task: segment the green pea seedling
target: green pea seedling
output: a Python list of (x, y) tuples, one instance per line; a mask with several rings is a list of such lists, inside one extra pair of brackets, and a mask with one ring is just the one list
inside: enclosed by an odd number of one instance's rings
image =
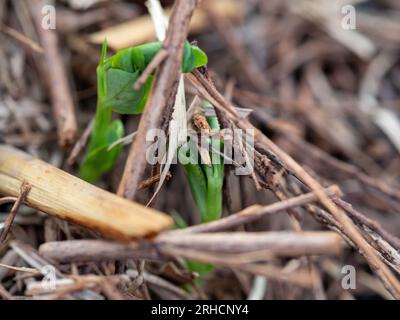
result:
[[(151, 89), (154, 75), (149, 76), (144, 85), (138, 90), (132, 89), (135, 83), (150, 62), (162, 47), (162, 42), (154, 42), (121, 50), (107, 60), (107, 45), (104, 41), (101, 59), (97, 69), (98, 97), (95, 120), (87, 151), (80, 169), (80, 177), (90, 182), (95, 182), (105, 173), (112, 169), (122, 149), (120, 145), (108, 151), (108, 147), (124, 135), (124, 127), (120, 120), (111, 121), (112, 111), (122, 114), (138, 114), (142, 113)], [(201, 49), (186, 42), (184, 48), (182, 66), (182, 72), (187, 73), (192, 71), (196, 68), (207, 64), (207, 56)]]
[[(87, 151), (80, 169), (80, 177), (90, 182), (95, 182), (104, 174), (112, 169), (122, 150), (120, 145), (109, 149), (112, 144), (124, 136), (124, 126), (120, 119), (112, 120), (112, 112), (123, 114), (138, 114), (142, 113), (149, 95), (154, 77), (150, 75), (142, 87), (138, 90), (134, 90), (134, 84), (151, 61), (162, 48), (162, 42), (150, 43), (121, 50), (107, 59), (107, 45), (104, 41), (100, 63), (97, 68), (98, 96), (96, 114)], [(194, 163), (190, 163), (184, 166), (194, 200), (198, 208), (202, 223), (218, 219), (222, 213), (222, 189), (224, 168), (223, 162), (221, 158), (219, 163), (210, 165)], [(201, 49), (186, 42), (184, 46), (182, 65), (182, 72), (187, 73), (207, 64), (207, 56)], [(191, 270), (204, 273), (212, 270), (212, 265), (188, 261), (188, 265)], [(211, 129), (220, 130), (217, 117), (207, 117)], [(220, 139), (210, 139), (211, 145), (219, 149), (222, 143)], [(191, 146), (193, 152), (198, 152), (197, 146)]]
[[(224, 176), (224, 163), (223, 158), (218, 156), (216, 163), (208, 164), (199, 163), (194, 157), (197, 152), (198, 156), (197, 146), (193, 143), (189, 142), (189, 150), (182, 148), (180, 150), (180, 156), (187, 156), (191, 157), (190, 161), (184, 165), (186, 176), (188, 180), (193, 197), (199, 211), (202, 223), (204, 223), (216, 220), (220, 218), (222, 214), (222, 191)], [(220, 126), (216, 116), (210, 116), (206, 118), (211, 130), (220, 130)], [(223, 140), (213, 138), (208, 140), (214, 150), (220, 150), (223, 145)], [(212, 155), (211, 151), (211, 157), (216, 158)]]
[[(195, 159), (199, 159), (199, 153), (197, 147), (198, 146), (189, 140), (187, 148), (181, 147), (179, 156), (191, 159), (184, 165), (185, 173), (188, 180), (192, 195), (198, 209), (202, 223), (213, 221), (219, 219), (222, 214), (222, 191), (224, 176), (224, 162), (222, 157), (218, 156), (216, 163), (212, 162), (211, 165), (200, 163)], [(212, 264), (202, 263), (190, 260), (187, 263), (189, 269), (202, 275), (212, 271), (214, 268)], [(209, 116), (206, 120), (212, 130), (220, 130), (220, 126), (216, 116)], [(213, 150), (219, 150), (223, 148), (223, 140), (211, 138), (213, 139), (207, 139)], [(202, 278), (198, 278), (198, 283), (201, 284)], [(213, 158), (212, 151), (209, 155)], [(209, 102), (204, 102), (205, 106)], [(197, 153), (197, 157), (193, 156)]]

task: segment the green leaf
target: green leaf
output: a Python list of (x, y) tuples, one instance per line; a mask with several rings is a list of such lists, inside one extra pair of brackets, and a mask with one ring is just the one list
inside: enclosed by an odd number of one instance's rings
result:
[(127, 72), (132, 73), (135, 71), (132, 64), (131, 53), (131, 48), (129, 48), (120, 51), (110, 58), (111, 65), (109, 66), (113, 69), (118, 69), (123, 70)]
[(146, 67), (147, 63), (146, 63), (144, 54), (141, 50), (136, 47), (132, 47), (134, 48), (131, 48), (131, 54), (130, 59), (131, 57), (131, 63), (133, 66), (133, 71), (138, 71), (142, 72)]
[(184, 51), (182, 61), (182, 72), (184, 73), (188, 73), (192, 71), (195, 68), (196, 64), (196, 57), (192, 52), (192, 48), (188, 42), (185, 42), (184, 49)]
[(214, 270), (214, 266), (211, 264), (204, 263), (198, 262), (191, 260), (187, 260), (187, 263), (186, 261), (189, 270), (193, 272), (197, 272), (199, 275), (203, 275), (213, 271)]
[(196, 59), (196, 63), (195, 66), (196, 68), (207, 65), (208, 61), (208, 58), (205, 52), (196, 46), (191, 46), (192, 50), (192, 55), (194, 55)]
[(149, 43), (137, 46), (136, 48), (141, 51), (144, 57), (145, 63), (145, 65), (149, 64), (154, 57), (160, 50), (162, 47), (163, 43), (161, 42), (153, 42)]
[(110, 68), (107, 72), (107, 96), (103, 103), (108, 106), (114, 111), (123, 114), (140, 114), (143, 110), (150, 91), (153, 78), (150, 75), (143, 87), (137, 91), (132, 88), (139, 76), (139, 72), (130, 73), (122, 70)]
[(109, 60), (112, 69), (119, 69), (131, 73), (138, 71), (140, 72), (144, 70), (146, 65), (144, 55), (142, 51), (136, 47), (132, 47), (118, 51), (115, 55), (110, 58)]

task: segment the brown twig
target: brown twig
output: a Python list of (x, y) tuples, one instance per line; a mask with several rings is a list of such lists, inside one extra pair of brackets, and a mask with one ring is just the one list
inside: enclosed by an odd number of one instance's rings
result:
[(28, 47), (37, 53), (42, 54), (44, 53), (44, 49), (38, 44), (34, 41), (23, 34), (14, 29), (11, 28), (5, 25), (0, 25), (0, 31), (1, 31), (7, 34), (24, 45)]
[(136, 81), (133, 87), (135, 91), (136, 90), (139, 90), (144, 84), (150, 75), (168, 56), (168, 51), (164, 49), (161, 49), (146, 67), (145, 69)]
[[(183, 229), (169, 232), (172, 233), (177, 233), (181, 234), (188, 233), (217, 232), (215, 231), (227, 230), (256, 220), (268, 215), (274, 214), (287, 209), (306, 204), (313, 201), (317, 201), (318, 199), (314, 192), (302, 195), (265, 206), (254, 205), (243, 210), (216, 221), (190, 227)], [(340, 193), (337, 187), (333, 186), (325, 190), (328, 196), (332, 197), (336, 196)]]
[[(16, 240), (10, 242), (11, 247), (27, 264), (41, 272), (42, 272), (44, 267), (51, 265), (54, 269), (54, 275), (56, 279), (65, 280), (65, 278), (58, 268), (53, 260), (46, 259), (41, 256), (33, 247), (25, 243)], [(92, 291), (88, 290), (84, 290), (76, 293), (75, 297), (78, 298), (90, 299), (99, 298), (98, 294)]]
[(307, 271), (301, 270), (289, 272), (285, 272), (279, 268), (272, 265), (258, 264), (252, 264), (246, 265), (235, 266), (234, 269), (265, 277), (272, 280), (281, 281), (293, 285), (306, 288), (310, 288), (314, 286), (314, 280), (311, 273)]
[(355, 222), (363, 227), (366, 227), (372, 230), (380, 236), (386, 241), (399, 251), (400, 251), (400, 239), (386, 231), (378, 222), (368, 218), (364, 215), (358, 211), (354, 209), (352, 205), (344, 201), (339, 198), (335, 198), (334, 201), (337, 205), (343, 208)]
[[(15, 265), (19, 258), (17, 254), (14, 250), (10, 250), (6, 252), (0, 261), (2, 264), (9, 265)], [(11, 274), (15, 273), (15, 270), (8, 269), (4, 268), (0, 268), (0, 282), (1, 284), (2, 280)]]
[(8, 203), (12, 203), (16, 202), (18, 198), (16, 197), (2, 197), (4, 198), (0, 198), (0, 205), (3, 205)]
[[(163, 260), (169, 257), (186, 257), (185, 251), (192, 250), (217, 255), (229, 255), (234, 258), (238, 253), (247, 254), (253, 253), (256, 255), (252, 259), (261, 260), (277, 256), (293, 256), (327, 254), (337, 255), (341, 250), (343, 243), (339, 237), (333, 233), (325, 232), (273, 232), (251, 233), (236, 232), (234, 233), (171, 234), (163, 234), (150, 241), (128, 244), (121, 244), (96, 240), (79, 240), (43, 243), (39, 250), (44, 256), (59, 262), (72, 262), (137, 259), (142, 258), (156, 260)], [(235, 259), (237, 264), (246, 263), (246, 260)], [(171, 253), (171, 250), (178, 251), (177, 256)]]
[[(191, 298), (191, 296), (182, 289), (180, 287), (176, 286), (169, 282), (164, 279), (152, 274), (151, 274), (147, 272), (143, 272), (143, 277), (147, 284), (151, 287), (158, 287), (156, 288), (161, 289), (164, 291), (168, 291), (171, 298), (171, 296), (175, 299), (185, 300)], [(129, 276), (134, 277), (138, 276), (138, 271), (130, 269), (130, 270), (126, 271)]]
[(172, 104), (174, 101), (178, 86), (180, 74), (184, 43), (187, 35), (190, 19), (197, 4), (197, 0), (177, 0), (173, 8), (172, 13), (166, 38), (162, 47), (168, 52), (168, 57), (161, 63), (158, 71), (155, 76), (152, 92), (148, 100), (143, 114), (142, 114), (136, 138), (132, 144), (121, 181), (118, 190), (118, 194), (129, 199), (134, 199), (143, 173), (146, 165), (145, 151), (148, 144), (146, 137), (148, 130), (156, 128), (159, 124), (166, 106)]
[(13, 298), (13, 296), (4, 288), (2, 284), (0, 284), (0, 295), (3, 299), (8, 300), (12, 300)]
[(58, 40), (57, 33), (53, 30), (47, 30), (42, 27), (42, 22), (43, 16), (41, 12), (44, 5), (44, 0), (34, 0), (29, 2), (32, 15), (36, 23), (41, 42), (44, 49), (43, 64), (48, 80), (52, 102), (53, 111), (57, 125), (59, 146), (64, 147), (70, 145), (74, 142), (77, 132), (77, 125), (73, 101), (67, 75), (62, 57), (58, 47)]
[[(374, 248), (377, 252), (380, 259), (385, 263), (390, 266), (398, 273), (400, 273), (400, 259), (398, 251), (393, 247), (387, 241), (374, 231), (370, 229), (354, 216), (352, 218), (356, 225), (360, 226), (360, 231), (370, 246)], [(352, 241), (348, 236), (342, 225), (335, 220), (330, 213), (320, 208), (313, 205), (307, 205), (307, 209), (314, 217), (318, 221), (330, 229), (335, 231), (342, 235), (343, 238), (347, 241), (349, 245), (353, 247), (364, 257), (364, 254)]]
[(85, 147), (91, 134), (94, 123), (93, 119), (85, 129), (81, 136), (75, 144), (66, 162), (69, 166), (73, 165), (76, 160), (76, 159)]
[(239, 64), (247, 80), (258, 90), (262, 92), (268, 89), (270, 83), (267, 79), (264, 74), (257, 65), (254, 60), (243, 45), (243, 42), (236, 33), (236, 31), (233, 26), (229, 20), (222, 16), (218, 16), (211, 10), (206, 10), (212, 22), (215, 26), (218, 32), (225, 42)]
[(154, 246), (150, 245), (124, 244), (95, 240), (70, 240), (72, 241), (52, 242), (46, 242), (40, 246), (39, 250), (42, 255), (49, 258), (62, 263), (77, 262), (117, 260), (137, 259), (144, 258), (150, 260), (161, 259), (160, 254), (155, 250)]
[[(138, 190), (142, 190), (148, 188), (152, 186), (156, 183), (160, 181), (161, 174), (157, 174), (147, 179), (142, 181), (139, 186), (138, 189)], [(170, 172), (169, 173), (168, 171), (166, 178), (167, 182), (172, 176)]]
[(283, 133), (288, 140), (290, 142), (307, 152), (307, 154), (314, 157), (319, 160), (324, 162), (333, 168), (353, 177), (357, 179), (362, 183), (385, 194), (398, 200), (400, 200), (400, 192), (393, 186), (391, 186), (380, 180), (369, 176), (364, 173), (356, 166), (352, 165), (333, 157), (327, 153), (302, 139), (296, 136), (285, 131), (280, 129), (279, 131)]
[(0, 243), (4, 242), (8, 234), (11, 227), (20, 205), (24, 203), (29, 192), (31, 188), (30, 184), (24, 181), (21, 186), (20, 189), (20, 193), (9, 214), (7, 217), (6, 221), (4, 222), (4, 226), (1, 233), (0, 234)]
[(294, 256), (326, 254), (337, 254), (341, 251), (343, 242), (339, 236), (334, 233), (320, 232), (295, 232), (283, 231), (281, 232), (240, 232), (228, 233), (176, 234), (163, 234), (157, 237), (156, 242), (158, 247), (161, 252), (168, 252), (167, 246), (172, 246), (183, 251), (180, 255), (184, 256), (184, 250), (189, 249), (220, 254), (230, 254), (255, 252), (263, 250), (266, 256)]

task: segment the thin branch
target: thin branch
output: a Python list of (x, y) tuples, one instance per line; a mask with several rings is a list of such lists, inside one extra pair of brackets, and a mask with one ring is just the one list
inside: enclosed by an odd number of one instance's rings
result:
[(9, 204), (7, 203), (12, 203), (16, 202), (18, 198), (16, 197), (2, 197), (4, 198), (0, 198), (0, 205)]
[(24, 203), (27, 196), (31, 188), (30, 184), (24, 181), (21, 186), (20, 189), (20, 193), (4, 223), (4, 226), (0, 234), (0, 243), (4, 242), (9, 232), (20, 205)]
[[(193, 233), (212, 232), (230, 229), (248, 223), (252, 222), (265, 216), (277, 213), (290, 208), (303, 205), (318, 200), (317, 196), (313, 193), (309, 193), (303, 195), (275, 203), (265, 206), (254, 205), (224, 218), (204, 224), (194, 226), (170, 232), (171, 233), (181, 234), (186, 233)], [(337, 196), (340, 192), (336, 186), (332, 186), (325, 191), (329, 197)]]
[(43, 62), (43, 67), (46, 74), (51, 97), (54, 116), (57, 124), (58, 138), (59, 146), (64, 147), (70, 145), (74, 142), (77, 132), (77, 124), (72, 95), (65, 67), (58, 45), (58, 38), (57, 33), (53, 30), (47, 30), (42, 27), (42, 22), (43, 16), (41, 12), (45, 2), (42, 0), (33, 0), (29, 2), (32, 15), (36, 23), (39, 36), (44, 49)]
[(89, 123), (85, 129), (81, 136), (75, 144), (67, 160), (66, 161), (67, 164), (71, 166), (75, 163), (76, 159), (85, 147), (88, 141), (93, 128), (94, 122), (93, 120), (89, 122)]
[(1, 31), (8, 35), (37, 53), (42, 54), (44, 53), (44, 49), (38, 44), (34, 41), (16, 30), (5, 25), (0, 25), (0, 31)]
[(4, 288), (2, 284), (0, 284), (0, 296), (5, 300), (13, 300), (13, 296)]
[[(276, 256), (294, 256), (328, 254), (336, 255), (342, 250), (343, 242), (339, 236), (331, 232), (264, 232), (250, 233), (237, 232), (231, 233), (175, 234), (163, 234), (150, 241), (143, 241), (138, 243), (124, 244), (95, 240), (76, 240), (56, 242), (48, 242), (41, 245), (39, 250), (42, 255), (50, 259), (63, 263), (72, 262), (137, 259), (143, 258), (153, 260), (164, 260), (170, 257), (187, 257), (187, 252), (193, 251), (209, 253), (215, 256), (226, 256), (236, 257), (235, 264), (248, 263), (246, 259), (242, 260), (237, 258), (237, 254), (252, 254), (249, 261), (270, 259)], [(172, 254), (171, 250), (178, 251), (176, 255)]]
[[(142, 181), (139, 186), (138, 189), (138, 190), (142, 190), (148, 188), (152, 186), (156, 183), (160, 181), (161, 176), (160, 174), (156, 174), (156, 175), (151, 177), (147, 179)], [(166, 180), (168, 181), (172, 176), (170, 172), (167, 172)]]
[(140, 90), (141, 88), (144, 84), (153, 71), (166, 59), (168, 55), (168, 51), (162, 48), (151, 61), (146, 67), (145, 69), (140, 76), (136, 81), (134, 85), (134, 90)]
[(264, 92), (270, 87), (270, 83), (263, 72), (255, 62), (255, 60), (243, 45), (243, 42), (237, 34), (231, 22), (226, 18), (217, 14), (205, 6), (208, 16), (222, 38), (237, 61), (248, 81), (259, 91)]
[(352, 219), (356, 221), (363, 227), (367, 227), (375, 232), (399, 251), (400, 251), (400, 239), (386, 231), (378, 222), (368, 218), (365, 215), (354, 209), (352, 205), (338, 198), (335, 198), (334, 201), (337, 205), (343, 208), (349, 215)]
[(182, 250), (181, 257), (186, 249), (193, 249), (221, 254), (223, 253), (232, 254), (264, 250), (268, 256), (294, 256), (326, 254), (337, 254), (341, 251), (343, 243), (340, 237), (334, 233), (324, 232), (297, 232), (283, 231), (281, 232), (255, 232), (213, 233), (191, 234), (163, 234), (157, 237), (156, 242), (158, 246), (159, 250), (163, 251), (163, 246), (173, 246), (178, 249)]
[(42, 255), (51, 259), (62, 263), (77, 262), (117, 260), (137, 259), (144, 258), (150, 260), (155, 260), (162, 259), (160, 255), (152, 245), (144, 245), (140, 246), (137, 244), (123, 244), (111, 242), (95, 240), (69, 240), (71, 241), (53, 242), (46, 242), (40, 246), (39, 251)]
[(161, 63), (158, 71), (155, 76), (153, 88), (141, 118), (136, 138), (132, 144), (121, 181), (118, 190), (119, 195), (129, 199), (134, 199), (142, 177), (146, 164), (145, 150), (147, 150), (148, 143), (146, 139), (147, 132), (151, 129), (157, 128), (160, 123), (163, 112), (167, 105), (173, 105), (179, 82), (184, 43), (187, 36), (190, 19), (197, 4), (198, 0), (178, 0), (175, 3), (163, 47), (168, 53), (168, 58)]

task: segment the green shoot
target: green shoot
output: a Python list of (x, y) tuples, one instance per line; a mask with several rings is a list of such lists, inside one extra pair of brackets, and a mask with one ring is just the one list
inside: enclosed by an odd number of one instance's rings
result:
[[(183, 166), (188, 180), (192, 195), (198, 209), (202, 223), (213, 221), (219, 219), (222, 215), (223, 210), (222, 203), (222, 191), (224, 176), (224, 162), (222, 157), (218, 156), (217, 162), (210, 165), (198, 163), (193, 157), (198, 151), (197, 147), (193, 143), (189, 141), (188, 149), (184, 148), (180, 148), (180, 157), (192, 157), (191, 161)], [(201, 275), (211, 272), (214, 268), (212, 264), (200, 263), (188, 259), (187, 263), (189, 270), (196, 272)], [(207, 117), (207, 122), (212, 130), (220, 130), (220, 126), (216, 116)], [(213, 149), (218, 150), (223, 149), (223, 140), (213, 138), (208, 141), (211, 145)], [(213, 156), (211, 151), (210, 157)]]
[[(189, 150), (181, 147), (180, 156), (186, 157), (188, 156), (187, 152), (188, 150), (192, 158), (190, 162), (184, 165), (185, 171), (193, 197), (199, 211), (202, 223), (216, 220), (220, 218), (222, 214), (222, 191), (224, 176), (224, 162), (222, 157), (218, 156), (217, 163), (213, 163), (210, 165), (196, 163), (193, 157), (197, 152), (197, 147), (192, 142), (188, 142), (189, 146)], [(212, 131), (213, 130), (220, 130), (220, 126), (216, 116), (206, 117)], [(213, 138), (208, 140), (214, 150), (219, 150), (223, 149), (223, 140)], [(211, 151), (210, 156), (215, 158)]]
[(82, 163), (79, 174), (81, 178), (89, 182), (95, 182), (106, 172), (112, 168), (122, 149), (122, 147), (118, 146), (109, 151), (108, 148), (112, 143), (121, 138), (124, 134), (124, 128), (122, 122), (118, 120), (111, 121), (112, 111), (110, 107), (105, 102), (107, 95), (107, 77), (105, 71), (107, 48), (107, 44), (104, 40), (101, 59), (97, 71), (98, 91), (97, 106), (94, 124), (91, 134), (87, 152)]
[[(133, 89), (134, 84), (146, 67), (162, 47), (162, 42), (154, 42), (121, 50), (107, 60), (107, 45), (105, 40), (103, 46), (101, 59), (97, 70), (98, 92), (97, 108), (94, 125), (87, 150), (79, 172), (80, 177), (89, 182), (96, 182), (104, 174), (112, 169), (122, 150), (121, 146), (109, 149), (112, 144), (124, 136), (124, 127), (120, 120), (112, 120), (112, 111), (122, 114), (138, 114), (142, 113), (150, 93), (153, 80), (153, 75), (149, 76), (142, 88), (138, 90)], [(182, 72), (188, 72), (207, 63), (207, 56), (202, 50), (185, 42), (182, 65)]]

